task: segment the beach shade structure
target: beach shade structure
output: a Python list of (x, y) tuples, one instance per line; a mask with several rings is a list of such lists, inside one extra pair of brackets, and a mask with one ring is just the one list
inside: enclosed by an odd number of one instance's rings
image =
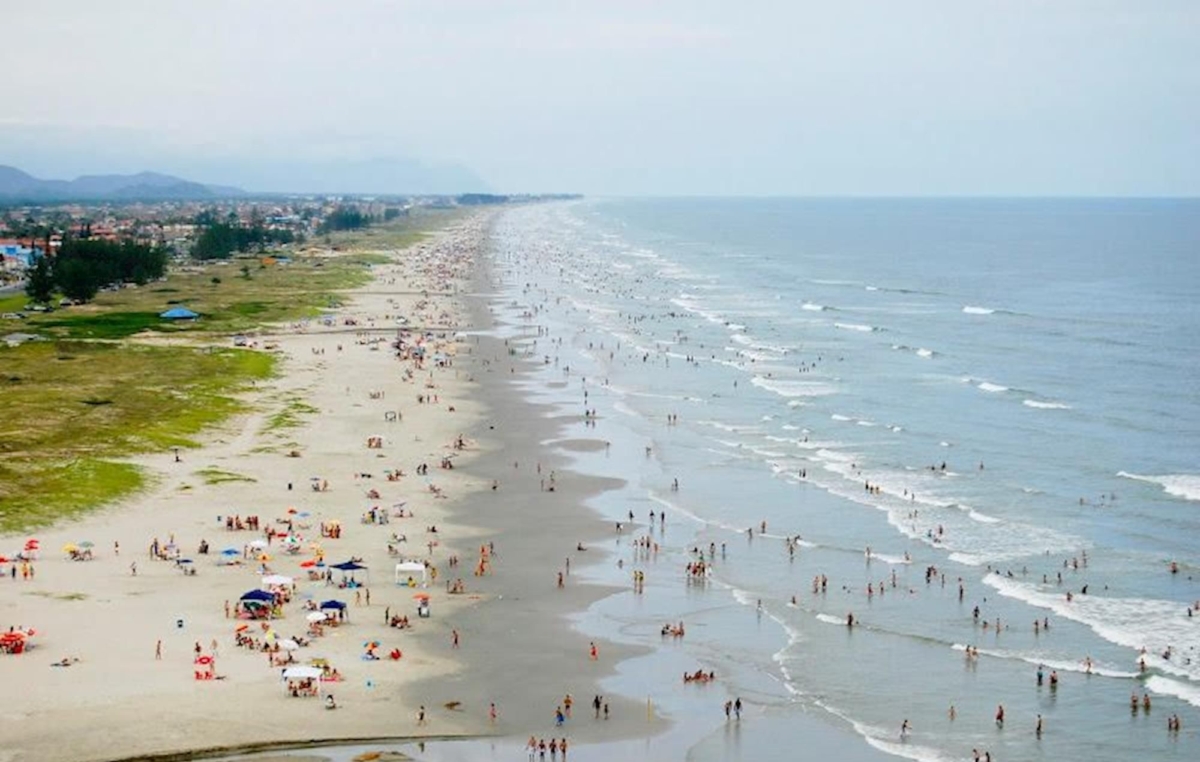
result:
[(244, 594), (240, 599), (242, 601), (258, 601), (266, 603), (274, 603), (274, 596), (272, 593), (262, 590), (251, 590)]
[(77, 543), (79, 547), (85, 549), (89, 549), (94, 547), (94, 543), (85, 539), (84, 541)]
[(327, 615), (322, 612), (312, 612), (306, 615), (306, 621), (313, 623), (323, 622), (327, 619)]
[(253, 548), (264, 548), (268, 546), (268, 541), (261, 539), (257, 539), (250, 542), (249, 546)]
[(426, 586), (428, 580), (427, 576), (428, 572), (427, 568), (423, 563), (415, 561), (408, 561), (397, 563), (395, 567), (395, 583), (398, 585), (408, 584), (408, 580), (412, 580), (415, 585), (416, 575), (420, 575), (420, 583), (422, 587)]
[(283, 670), (282, 675), (282, 682), (285, 692), (290, 692), (293, 686), (290, 684), (296, 681), (310, 681), (315, 688), (318, 694), (323, 690), (321, 679), (323, 674), (323, 670), (317, 667), (307, 666), (293, 666)]
[(278, 642), (278, 646), (285, 651), (295, 651), (300, 647), (297, 641), (290, 639), (280, 639)]
[(349, 561), (333, 565), (331, 568), (342, 571), (355, 571), (368, 568), (367, 567), (354, 561)]
[(331, 609), (338, 610), (342, 610), (346, 609), (346, 604), (338, 600), (333, 599), (322, 602), (320, 605), (320, 610), (327, 610)]
[(314, 559), (310, 559), (300, 563), (300, 568), (311, 568), (316, 566), (318, 562)]
[(230, 547), (231, 548), (226, 548), (219, 552), (222, 555), (229, 556), (233, 556), (238, 555), (242, 552), (237, 549)]
[(183, 307), (174, 307), (160, 314), (160, 318), (168, 320), (194, 320), (198, 318), (199, 314)]
[(277, 586), (289, 586), (293, 584), (294, 580), (292, 577), (277, 574), (273, 574), (262, 577), (262, 584), (264, 587)]
[(73, 543), (69, 543), (64, 545), (62, 549), (63, 553), (75, 553), (79, 551), (79, 546)]

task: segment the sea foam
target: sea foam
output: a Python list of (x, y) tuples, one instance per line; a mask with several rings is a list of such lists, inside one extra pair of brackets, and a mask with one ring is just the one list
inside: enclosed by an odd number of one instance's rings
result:
[(1117, 475), (1124, 478), (1156, 484), (1162, 487), (1164, 491), (1173, 496), (1192, 501), (1200, 501), (1200, 476), (1187, 474), (1151, 475), (1141, 475), (1120, 471)]

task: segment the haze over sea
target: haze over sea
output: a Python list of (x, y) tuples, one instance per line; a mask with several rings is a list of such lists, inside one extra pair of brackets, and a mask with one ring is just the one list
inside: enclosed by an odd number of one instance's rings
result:
[[(518, 208), (505, 213), (495, 231), (495, 267), (508, 286), (497, 311), (524, 328), (511, 336), (546, 367), (528, 393), (576, 412), (595, 408), (599, 424), (588, 435), (611, 441), (611, 451), (577, 455), (577, 468), (626, 477), (629, 485), (594, 502), (615, 521), (634, 511), (641, 528), (617, 542), (626, 568), (593, 573), (627, 586), (630, 567), (644, 569), (657, 598), (645, 614), (624, 593), (596, 606), (579, 625), (658, 646), (664, 620), (685, 620), (690, 630), (669, 658), (717, 671), (723, 691), (754, 704), (756, 759), (794, 758), (798, 714), (815, 715), (852, 730), (880, 750), (915, 759), (964, 759), (977, 747), (998, 759), (1194, 759), (1200, 690), (1200, 611), (1188, 613), (1200, 594), (1200, 204), (1197, 200), (928, 200), (601, 200)], [(627, 547), (660, 509), (668, 516), (658, 557), (638, 559)], [(715, 564), (708, 584), (688, 585), (683, 570), (695, 545)], [(692, 747), (696, 760), (730, 756), (729, 739), (716, 732)], [(657, 678), (678, 682), (678, 671), (657, 676), (629, 674), (617, 688), (654, 694)], [(1062, 678), (1056, 691), (1034, 682), (1039, 663)], [(1130, 713), (1130, 694), (1152, 696), (1153, 711)], [(1175, 712), (1186, 718), (1182, 735), (1166, 733), (1166, 718)], [(725, 695), (714, 691), (700, 703), (717, 718)], [(998, 703), (1006, 708), (1006, 729), (992, 722)], [(1048, 729), (1039, 741), (1032, 730), (1039, 713)], [(826, 593), (811, 591), (817, 575), (829, 578)], [(904, 718), (914, 727), (906, 741), (898, 736)], [(802, 537), (792, 558), (785, 537)]]

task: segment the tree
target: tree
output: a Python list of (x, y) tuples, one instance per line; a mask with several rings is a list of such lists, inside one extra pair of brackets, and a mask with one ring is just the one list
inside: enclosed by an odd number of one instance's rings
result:
[(25, 290), (28, 296), (36, 303), (46, 303), (50, 301), (55, 287), (55, 281), (50, 262), (46, 257), (42, 256), (37, 258), (34, 265), (29, 271)]
[(55, 280), (65, 296), (73, 300), (83, 302), (90, 301), (98, 292), (100, 283), (96, 277), (95, 271), (82, 259), (70, 258), (56, 261), (54, 269)]

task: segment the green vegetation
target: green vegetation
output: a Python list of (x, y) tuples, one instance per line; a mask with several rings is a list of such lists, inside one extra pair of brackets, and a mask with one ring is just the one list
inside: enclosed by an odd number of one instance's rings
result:
[(112, 284), (129, 283), (143, 284), (163, 276), (166, 270), (167, 257), (165, 251), (130, 241), (118, 243), (101, 240), (67, 238), (52, 262), (44, 258), (38, 261), (28, 280), (26, 292), (36, 302), (48, 302), (55, 290), (61, 291), (67, 298), (82, 302), (91, 301), (102, 287)]
[(297, 398), (293, 397), (288, 399), (284, 407), (269, 418), (264, 431), (280, 431), (301, 426), (302, 422), (299, 416), (317, 414), (319, 409)]
[(0, 348), (0, 392), (3, 396), (5, 415), (0, 418), (0, 530), (9, 531), (43, 525), (121, 497), (144, 486), (144, 476), (136, 466), (110, 460), (134, 453), (195, 445), (193, 437), (203, 429), (244, 408), (233, 396), (273, 373), (273, 355), (232, 349), (203, 349), (66, 341), (31, 343), (14, 348)]
[(267, 244), (274, 243), (285, 244), (294, 242), (294, 234), (288, 230), (276, 230), (268, 229), (257, 223), (247, 227), (236, 224), (211, 222), (197, 239), (191, 251), (192, 257), (199, 260), (228, 259), (236, 252), (262, 251)]
[(323, 233), (348, 230), (355, 230), (369, 226), (372, 221), (371, 217), (355, 208), (342, 205), (338, 207), (325, 218), (320, 227), (319, 231)]
[[(10, 332), (34, 333), (50, 340), (0, 350), (0, 532), (16, 532), (50, 524), (85, 512), (149, 487), (147, 473), (120, 459), (134, 454), (196, 446), (197, 434), (245, 408), (236, 395), (273, 373), (275, 358), (270, 353), (203, 346), (228, 343), (230, 334), (250, 332), (266, 324), (313, 317), (340, 304), (338, 293), (370, 281), (370, 267), (390, 260), (384, 253), (420, 241), (425, 231), (450, 223), (458, 212), (416, 211), (387, 223), (326, 236), (338, 253), (331, 256), (327, 249), (294, 252), (290, 264), (250, 255), (173, 269), (163, 283), (138, 258), (146, 249), (93, 247), (98, 241), (86, 241), (63, 261), (82, 261), (85, 253), (105, 252), (93, 273), (104, 273), (101, 285), (123, 282), (129, 287), (99, 291), (88, 304), (0, 320), (0, 336)], [(282, 453), (303, 449), (286, 432), (317, 411), (294, 394), (280, 398), (280, 407), (263, 425), (275, 435), (259, 449)], [(175, 305), (183, 305), (202, 315), (197, 321), (166, 322), (157, 315)], [(0, 314), (24, 312), (26, 294), (0, 295)], [(205, 469), (194, 476), (211, 484), (246, 478), (236, 473)], [(165, 335), (194, 339), (186, 345), (161, 346), (139, 338)]]
[(252, 477), (236, 473), (219, 469), (214, 466), (210, 466), (193, 472), (202, 478), (207, 485), (215, 485), (232, 482), (246, 482), (253, 483), (258, 481)]
[[(265, 264), (258, 257), (233, 260), (231, 264), (215, 263), (173, 271), (166, 282), (99, 293), (91, 303), (45, 313), (29, 313), (25, 320), (0, 320), (0, 335), (14, 330), (59, 338), (119, 339), (147, 331), (168, 334), (229, 334), (250, 331), (266, 323), (291, 321), (315, 316), (337, 302), (337, 292), (361, 285), (370, 280), (368, 266), (383, 258), (368, 253), (335, 257), (298, 256), (289, 264)], [(180, 304), (202, 315), (197, 321), (169, 321), (158, 318), (160, 313)], [(21, 311), (27, 300), (19, 296), (0, 301), (0, 313)], [(239, 264), (253, 271), (253, 278), (233, 277)], [(221, 280), (216, 273), (229, 274)]]

